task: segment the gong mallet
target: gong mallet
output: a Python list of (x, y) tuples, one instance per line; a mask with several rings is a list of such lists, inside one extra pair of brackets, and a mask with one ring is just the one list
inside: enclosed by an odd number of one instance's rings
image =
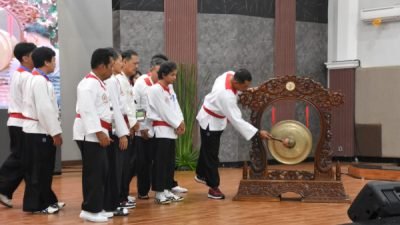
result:
[(273, 136), (272, 135), (270, 139), (272, 140), (281, 142), (285, 147), (289, 148), (293, 148), (296, 144), (295, 140), (291, 139), (292, 138), (287, 138), (281, 139)]

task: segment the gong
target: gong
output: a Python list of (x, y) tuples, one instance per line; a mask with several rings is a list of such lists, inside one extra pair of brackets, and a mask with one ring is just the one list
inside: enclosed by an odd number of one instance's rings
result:
[[(312, 149), (312, 135), (309, 129), (301, 123), (297, 121), (293, 120), (285, 120), (281, 121), (272, 127), (271, 132), (272, 138), (268, 142), (268, 148), (272, 156), (278, 161), (284, 164), (291, 164), (289, 165), (297, 164), (305, 160), (310, 153)], [(283, 143), (286, 138), (286, 144)]]

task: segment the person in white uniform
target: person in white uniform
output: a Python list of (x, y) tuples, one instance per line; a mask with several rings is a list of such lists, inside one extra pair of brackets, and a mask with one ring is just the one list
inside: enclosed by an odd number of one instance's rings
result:
[(22, 114), (23, 96), (24, 86), (28, 78), (32, 75), (31, 72), (34, 67), (31, 54), (36, 47), (36, 44), (21, 42), (16, 45), (13, 52), (15, 56), (20, 63), (20, 65), (16, 71), (12, 74), (11, 78), (9, 94), (9, 104), (8, 111), (9, 117), (7, 123), (10, 140), (10, 149), (11, 153), (0, 168), (0, 203), (8, 207), (12, 208), (12, 201), (11, 201), (13, 194), (23, 179), (24, 175), (22, 164), (22, 160), (24, 137), (22, 129), (24, 118)]
[[(121, 110), (125, 113), (127, 120), (129, 124), (132, 138), (135, 132), (135, 131), (139, 129), (139, 124), (136, 118), (136, 104), (134, 98), (134, 93), (130, 84), (129, 79), (130, 77), (135, 75), (139, 65), (139, 57), (136, 51), (131, 50), (127, 50), (122, 53), (122, 70), (120, 74), (116, 75), (116, 78), (121, 88), (121, 92), (124, 96), (123, 101), (123, 107)], [(132, 140), (130, 140), (127, 151), (122, 153), (120, 156), (122, 158), (121, 169), (122, 170), (121, 179), (119, 182), (120, 186), (120, 192), (119, 198), (121, 207), (129, 208), (133, 208), (136, 204), (136, 200), (133, 196), (129, 196), (130, 189), (130, 185), (131, 181), (135, 174), (136, 164), (136, 151)]]
[(24, 91), (22, 113), (25, 119), (23, 123), (23, 130), (25, 134), (25, 147), (24, 156), (25, 182), (26, 183), (23, 204), (23, 211), (30, 212), (38, 212), (48, 214), (56, 213), (60, 208), (64, 206), (64, 202), (58, 205), (58, 200), (51, 187), (53, 174), (55, 163), (56, 147), (62, 145), (62, 139), (61, 135), (62, 131), (59, 119), (59, 112), (56, 95), (52, 84), (47, 75), (54, 71), (56, 64), (54, 51), (47, 47), (39, 47), (34, 50), (32, 54), (32, 58), (35, 68), (25, 84)]
[(107, 148), (110, 144), (111, 140), (108, 133), (112, 131), (112, 113), (110, 109), (110, 104), (109, 95), (104, 80), (108, 79), (112, 74), (113, 60), (113, 52), (105, 48), (99, 48), (94, 51), (91, 58), (91, 65), (92, 71), (83, 78), (78, 85), (77, 90), (77, 95), (76, 116), (73, 127), (73, 138), (76, 142), (81, 152), (83, 165), (82, 172), (83, 199), (82, 206), (82, 210), (80, 214), (80, 218), (94, 222), (106, 222), (113, 214), (104, 212), (104, 191), (108, 174), (107, 155)]
[(129, 213), (127, 208), (120, 207), (119, 194), (122, 171), (121, 167), (123, 162), (122, 158), (118, 157), (128, 149), (128, 139), (130, 134), (129, 127), (129, 123), (126, 115), (124, 106), (125, 102), (125, 96), (120, 84), (115, 75), (121, 73), (122, 65), (122, 58), (120, 53), (116, 50), (112, 48), (108, 49), (113, 52), (113, 58), (114, 62), (113, 67), (113, 74), (109, 79), (105, 80), (106, 87), (110, 97), (112, 113), (112, 121), (113, 127), (111, 135), (110, 135), (113, 141), (107, 150), (108, 170), (107, 182), (105, 189), (104, 210), (107, 212), (112, 212), (114, 216), (127, 216)]
[(270, 138), (270, 134), (264, 130), (259, 130), (249, 123), (243, 120), (241, 112), (238, 106), (238, 93), (247, 89), (251, 83), (252, 77), (249, 71), (245, 69), (240, 69), (235, 72), (231, 71), (225, 72), (216, 79), (210, 93), (206, 95), (202, 106), (196, 117), (200, 126), (201, 142), (200, 153), (196, 170), (195, 180), (200, 183), (206, 184), (209, 188), (208, 197), (212, 199), (224, 199), (225, 195), (219, 189), (220, 183), (220, 179), (218, 170), (219, 160), (218, 156), (219, 152), (220, 140), (221, 135), (226, 126), (229, 121), (236, 130), (248, 141), (256, 135), (264, 139)]
[(167, 204), (173, 201), (182, 201), (183, 197), (174, 194), (170, 191), (173, 187), (175, 163), (175, 142), (178, 136), (185, 132), (185, 125), (183, 116), (172, 85), (175, 82), (177, 73), (177, 65), (173, 62), (168, 61), (161, 64), (158, 73), (158, 83), (150, 87), (148, 91), (148, 111), (147, 116), (152, 122), (152, 126), (154, 127), (155, 143), (154, 162), (152, 174), (152, 190), (155, 191), (155, 202), (161, 204)]
[[(137, 154), (137, 179), (138, 199), (149, 199), (148, 193), (151, 186), (151, 171), (153, 163), (154, 147), (154, 131), (150, 120), (146, 117), (141, 121), (140, 132), (135, 132), (135, 146)], [(137, 79), (133, 88), (135, 95), (135, 101), (137, 104), (137, 108), (145, 115), (148, 107), (147, 100), (148, 89), (156, 83), (158, 82), (158, 72), (161, 64), (169, 60), (164, 54), (157, 54), (151, 57), (150, 70), (148, 73), (141, 76)], [(186, 188), (179, 186), (177, 181), (173, 180), (173, 185), (172, 192), (177, 193), (185, 193), (189, 191)]]

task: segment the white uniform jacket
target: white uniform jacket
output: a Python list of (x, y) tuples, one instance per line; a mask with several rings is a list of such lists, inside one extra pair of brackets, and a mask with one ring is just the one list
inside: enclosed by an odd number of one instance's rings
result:
[(149, 88), (148, 95), (148, 117), (152, 122), (156, 138), (163, 138), (176, 139), (177, 135), (175, 131), (184, 120), (177, 98), (172, 85), (165, 87), (158, 83)]
[(32, 77), (31, 71), (27, 68), (21, 65), (12, 75), (11, 77), (9, 95), (9, 104), (8, 111), (9, 117), (7, 122), (7, 126), (23, 127), (24, 118), (22, 114), (23, 102), (23, 95), (24, 89), (26, 82), (31, 75)]
[(110, 107), (109, 95), (105, 84), (91, 71), (87, 76), (80, 81), (77, 88), (77, 101), (76, 110), (77, 114), (74, 122), (73, 131), (73, 140), (85, 140), (91, 142), (99, 142), (95, 133), (102, 131), (107, 135), (112, 128), (111, 124), (112, 114)]
[(234, 73), (233, 71), (228, 71), (218, 77), (215, 81), (211, 92), (205, 96), (204, 102), (199, 111), (196, 118), (198, 120), (199, 124), (202, 129), (207, 129), (208, 126), (210, 131), (221, 131), (225, 129), (228, 121), (232, 124), (235, 129), (239, 131), (239, 132), (246, 140), (250, 140), (256, 133), (259, 130), (253, 126), (249, 123), (243, 120), (241, 112), (237, 104), (238, 100), (237, 91), (231, 87), (230, 79), (233, 77)]
[(110, 99), (112, 108), (113, 120), (112, 122), (115, 128), (114, 132), (116, 136), (120, 137), (124, 136), (129, 135), (129, 125), (127, 120), (125, 120), (126, 116), (124, 116), (124, 109), (123, 105), (125, 100), (125, 96), (122, 94), (122, 90), (120, 85), (115, 75), (113, 75), (108, 79), (103, 82), (106, 84), (106, 87), (109, 94)]
[(129, 128), (132, 128), (137, 123), (136, 114), (136, 106), (134, 97), (134, 93), (132, 89), (132, 87), (127, 77), (123, 72), (120, 74), (115, 75), (116, 78), (121, 89), (120, 93), (121, 97), (122, 106), (121, 111), (128, 119), (129, 123)]
[(25, 118), (23, 125), (23, 130), (25, 133), (46, 134), (52, 136), (63, 133), (62, 131), (59, 119), (59, 112), (56, 97), (53, 86), (44, 72), (38, 69), (34, 69), (31, 76), (26, 80), (24, 89), (23, 106), (22, 113)]
[[(154, 130), (151, 121), (147, 118), (148, 104), (148, 91), (150, 87), (154, 85), (154, 83), (151, 78), (151, 76), (148, 72), (148, 74), (144, 74), (138, 78), (135, 82), (133, 89), (134, 93), (135, 101), (137, 105), (137, 109), (141, 109), (146, 111), (146, 116), (144, 120), (145, 121), (140, 122), (140, 130), (143, 130), (148, 129), (149, 136), (154, 136)], [(136, 132), (135, 135), (137, 136), (141, 136), (141, 132)]]

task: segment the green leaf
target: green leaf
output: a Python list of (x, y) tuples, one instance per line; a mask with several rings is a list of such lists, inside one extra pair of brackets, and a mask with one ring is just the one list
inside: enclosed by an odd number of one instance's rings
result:
[(178, 138), (176, 146), (176, 165), (178, 169), (187, 169), (194, 170), (196, 167), (198, 156), (198, 151), (194, 149), (193, 144), (193, 134), (196, 122), (195, 118), (197, 113), (197, 85), (196, 66), (192, 65), (180, 64), (178, 67), (177, 79), (174, 85), (174, 87), (185, 121), (186, 128), (186, 132)]

